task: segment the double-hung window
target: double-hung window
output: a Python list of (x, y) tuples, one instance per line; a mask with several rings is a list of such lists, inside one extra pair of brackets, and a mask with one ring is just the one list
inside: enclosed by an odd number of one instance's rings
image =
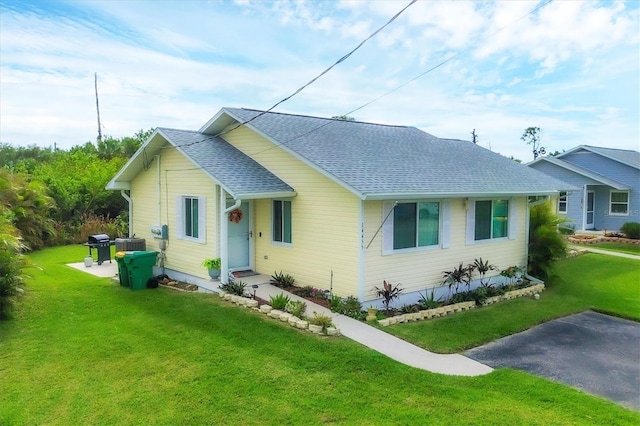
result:
[(439, 245), (440, 215), (440, 202), (411, 202), (409, 203), (398, 203), (395, 207), (393, 213), (393, 250), (396, 250), (432, 246)]
[(568, 206), (568, 196), (567, 192), (563, 191), (561, 191), (559, 195), (558, 202), (558, 212), (564, 214), (568, 213), (567, 212)]
[(273, 220), (272, 228), (273, 242), (292, 244), (292, 214), (291, 201), (283, 200), (273, 200), (273, 212), (272, 216)]
[(504, 238), (508, 237), (509, 229), (509, 200), (480, 200), (475, 202), (475, 233), (474, 238), (476, 241), (489, 239)]
[(610, 191), (610, 207), (609, 211), (611, 215), (615, 215), (626, 216), (629, 214), (629, 191)]
[(205, 236), (206, 232), (205, 230), (206, 220), (205, 209), (206, 205), (205, 198), (194, 196), (179, 196), (177, 202), (177, 221), (179, 236), (180, 238), (204, 243), (206, 240)]

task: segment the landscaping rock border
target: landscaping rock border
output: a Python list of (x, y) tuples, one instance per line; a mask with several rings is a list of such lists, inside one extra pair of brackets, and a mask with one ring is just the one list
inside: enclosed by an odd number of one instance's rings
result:
[(580, 234), (573, 236), (568, 236), (567, 241), (573, 244), (579, 244), (586, 245), (598, 243), (603, 242), (616, 242), (640, 245), (640, 240), (620, 237), (613, 237), (599, 236), (595, 235), (593, 236), (585, 234)]
[(298, 318), (287, 312), (273, 309), (273, 307), (267, 304), (259, 305), (258, 301), (252, 298), (234, 295), (221, 291), (218, 294), (221, 299), (234, 303), (239, 306), (254, 310), (255, 311), (264, 314), (269, 317), (287, 323), (292, 327), (302, 330), (306, 330), (315, 334), (331, 336), (340, 336), (340, 332), (338, 328), (334, 327), (329, 327), (324, 331), (321, 326), (316, 326), (303, 319)]
[[(380, 326), (384, 327), (396, 324), (441, 317), (476, 308), (477, 306), (474, 301), (468, 301), (455, 304), (442, 306), (434, 309), (422, 310), (416, 313), (405, 314), (391, 317), (377, 321)], [(483, 305), (487, 305), (499, 302), (505, 300), (510, 300), (521, 297), (529, 296), (533, 296), (545, 290), (545, 284), (536, 284), (525, 288), (508, 292), (503, 295), (488, 298)]]

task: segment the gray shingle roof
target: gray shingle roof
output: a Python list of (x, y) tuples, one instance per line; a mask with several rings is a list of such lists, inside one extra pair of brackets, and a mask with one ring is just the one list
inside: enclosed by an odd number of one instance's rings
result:
[(224, 112), (241, 122), (256, 118), (245, 125), (271, 140), (328, 176), (348, 187), (363, 198), (381, 198), (399, 196), (439, 196), (498, 194), (536, 194), (575, 189), (567, 184), (467, 141), (441, 139), (413, 127), (384, 125), (269, 112), (260, 116), (261, 111), (232, 108), (223, 108)]
[(193, 131), (189, 131), (161, 128), (156, 129), (172, 144), (217, 181), (235, 198), (243, 198), (248, 195), (254, 198), (259, 198), (261, 194), (269, 195), (276, 194), (295, 193), (292, 188), (268, 170), (233, 146), (220, 138)]

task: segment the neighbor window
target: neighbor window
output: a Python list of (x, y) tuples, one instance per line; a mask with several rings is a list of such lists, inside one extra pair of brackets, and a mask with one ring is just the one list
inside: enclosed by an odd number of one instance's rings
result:
[(509, 222), (509, 204), (508, 200), (484, 200), (475, 202), (475, 241), (489, 239), (504, 238), (508, 236)]
[(561, 191), (559, 195), (558, 204), (558, 212), (566, 214), (567, 213), (568, 201), (568, 196), (567, 192), (563, 191)]
[(179, 196), (177, 206), (177, 219), (179, 230), (179, 237), (186, 239), (191, 239), (200, 242), (205, 242), (205, 223), (206, 219), (205, 212), (205, 199), (201, 197), (191, 196)]
[(273, 202), (273, 242), (292, 243), (292, 216), (291, 201), (275, 200)]
[(393, 250), (439, 245), (440, 207), (438, 202), (415, 202), (411, 203), (399, 203), (395, 206), (393, 214)]
[(610, 194), (610, 208), (609, 210), (611, 215), (629, 215), (629, 192), (618, 192), (612, 191)]

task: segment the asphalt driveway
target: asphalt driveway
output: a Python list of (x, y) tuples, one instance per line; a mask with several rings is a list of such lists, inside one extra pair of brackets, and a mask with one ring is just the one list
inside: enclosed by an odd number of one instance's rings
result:
[(464, 355), (494, 368), (507, 367), (524, 371), (575, 387), (589, 393), (603, 397), (635, 410), (640, 410), (640, 323), (589, 311), (548, 322), (521, 333), (503, 338), (489, 344), (467, 351)]

